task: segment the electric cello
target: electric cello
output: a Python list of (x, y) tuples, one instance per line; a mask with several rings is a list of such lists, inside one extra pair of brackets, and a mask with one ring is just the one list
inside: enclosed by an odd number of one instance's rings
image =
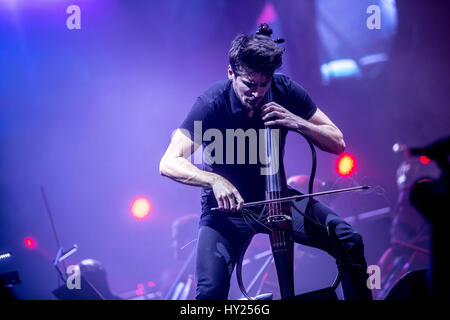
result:
[[(313, 162), (309, 183), (309, 190), (308, 194), (289, 196), (284, 167), (282, 159), (280, 129), (275, 127), (265, 127), (264, 159), (260, 159), (267, 165), (263, 168), (265, 177), (265, 200), (245, 203), (242, 210), (243, 216), (251, 219), (268, 229), (273, 258), (275, 263), (281, 295), (281, 299), (291, 299), (295, 297), (294, 282), (294, 245), (291, 207), (318, 226), (320, 231), (332, 236), (332, 232), (325, 226), (321, 225), (315, 214), (313, 196), (324, 195), (364, 189), (368, 189), (368, 186), (364, 186), (333, 190), (313, 193), (313, 184), (316, 168), (316, 155), (314, 147), (310, 139), (300, 131), (296, 131), (307, 140), (312, 152)], [(236, 267), (236, 274), (239, 287), (242, 293), (247, 299), (252, 300), (245, 288), (242, 278), (242, 264), (246, 249), (250, 243), (250, 238), (242, 251)], [(309, 197), (308, 207), (310, 207), (315, 219), (299, 211), (292, 202)], [(262, 23), (257, 33), (271, 37), (272, 31), (267, 24)], [(270, 88), (265, 97), (264, 105), (273, 101)], [(340, 279), (340, 272), (331, 287), (336, 288)], [(249, 209), (251, 207), (262, 207), (261, 211)], [(284, 39), (276, 39), (275, 43), (283, 43)], [(213, 212), (219, 208), (213, 208)]]

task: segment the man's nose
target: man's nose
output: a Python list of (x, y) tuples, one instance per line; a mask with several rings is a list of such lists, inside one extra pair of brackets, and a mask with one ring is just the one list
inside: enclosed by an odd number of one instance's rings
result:
[(255, 90), (252, 94), (254, 98), (258, 98), (262, 96), (262, 91), (258, 90)]

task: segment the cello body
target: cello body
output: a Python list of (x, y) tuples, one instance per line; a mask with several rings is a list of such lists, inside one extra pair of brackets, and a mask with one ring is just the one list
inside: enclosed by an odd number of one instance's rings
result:
[[(267, 223), (272, 232), (269, 234), (272, 251), (277, 273), (281, 296), (282, 299), (289, 299), (295, 296), (294, 288), (293, 253), (294, 244), (292, 226), (292, 216), (289, 202), (275, 202), (266, 204)], [(265, 196), (266, 200), (278, 199), (289, 196), (285, 175), (284, 168), (279, 149), (281, 141), (278, 129), (266, 128), (265, 140), (266, 154), (266, 163), (271, 164), (267, 167), (266, 178), (266, 185)]]

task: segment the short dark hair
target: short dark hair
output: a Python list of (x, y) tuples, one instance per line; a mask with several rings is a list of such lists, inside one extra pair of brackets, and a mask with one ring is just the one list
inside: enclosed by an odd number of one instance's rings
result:
[(244, 34), (240, 34), (232, 41), (229, 53), (229, 62), (234, 73), (238, 75), (244, 70), (248, 69), (262, 73), (268, 76), (272, 76), (276, 69), (280, 68), (282, 64), (282, 56), (284, 49), (278, 46), (276, 42), (271, 37), (264, 35), (255, 35), (249, 36)]

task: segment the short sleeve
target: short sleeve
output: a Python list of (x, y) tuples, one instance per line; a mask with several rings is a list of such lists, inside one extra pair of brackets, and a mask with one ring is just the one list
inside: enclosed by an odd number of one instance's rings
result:
[(204, 131), (210, 128), (214, 127), (215, 119), (214, 109), (213, 102), (209, 102), (205, 100), (202, 96), (198, 97), (188, 113), (186, 117), (179, 127), (184, 134), (194, 141), (194, 137), (202, 137)]
[(317, 109), (317, 107), (309, 95), (306, 90), (297, 83), (288, 78), (287, 79), (287, 84), (289, 105), (291, 106), (293, 112), (303, 118), (307, 120), (313, 116)]

